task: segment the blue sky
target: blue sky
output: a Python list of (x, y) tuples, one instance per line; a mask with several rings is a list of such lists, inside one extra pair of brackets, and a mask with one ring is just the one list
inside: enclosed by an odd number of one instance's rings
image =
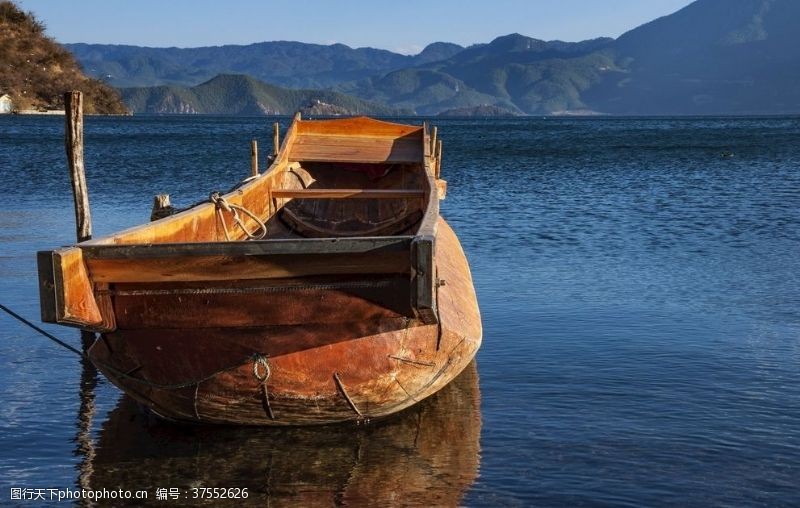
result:
[(273, 40), (290, 40), (326, 44), (337, 42), (353, 47), (371, 46), (406, 53), (415, 53), (433, 41), (447, 41), (467, 45), (491, 40), (497, 36), (516, 32), (541, 39), (575, 41), (602, 36), (616, 36), (654, 18), (669, 14), (689, 4), (692, 0), (493, 0), (489, 1), (447, 0), (406, 0), (399, 2), (339, 0), (76, 0), (16, 0), (23, 9), (34, 12), (46, 25), (48, 34), (63, 43), (77, 42), (189, 47), (226, 44), (243, 44)]

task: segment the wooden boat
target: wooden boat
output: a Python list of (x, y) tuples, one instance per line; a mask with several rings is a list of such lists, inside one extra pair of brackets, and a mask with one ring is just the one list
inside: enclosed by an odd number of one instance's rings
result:
[(318, 424), (383, 417), (399, 411), (435, 393), (461, 372), (474, 356), (482, 337), (479, 312), (467, 261), (456, 236), (438, 212), (447, 185), (439, 177), (441, 146), (425, 127), (396, 124), (361, 117), (335, 120), (304, 120), (296, 116), (268, 170), (243, 182), (234, 190), (176, 214), (113, 235), (38, 254), (42, 320), (100, 332), (100, 337), (87, 352), (93, 363), (114, 384), (164, 418), (184, 421), (266, 425)]

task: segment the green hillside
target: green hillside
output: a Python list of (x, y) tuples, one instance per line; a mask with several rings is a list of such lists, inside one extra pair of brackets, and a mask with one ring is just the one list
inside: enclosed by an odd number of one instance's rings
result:
[(601, 81), (603, 73), (615, 67), (613, 56), (607, 49), (611, 39), (602, 39), (580, 43), (547, 42), (515, 34), (498, 38), (488, 44), (470, 47), (448, 59), (416, 68), (399, 70), (383, 76), (341, 86), (341, 90), (369, 99), (411, 108), (420, 114), (435, 114), (446, 110), (491, 105), (517, 113), (532, 114), (545, 114), (567, 110), (587, 108), (580, 95), (593, 85)]
[[(330, 111), (339, 114), (391, 115), (399, 113), (397, 109), (369, 102), (337, 92), (322, 90), (296, 90), (279, 87), (261, 82), (251, 77), (242, 75), (220, 75), (202, 84), (191, 88), (172, 86), (130, 88), (122, 89), (122, 96), (129, 108), (136, 113), (171, 114), (277, 115), (287, 115), (306, 108), (312, 111)], [(331, 107), (320, 109), (320, 105), (326, 105)]]
[(73, 55), (44, 34), (44, 27), (33, 15), (22, 11), (11, 1), (0, 1), (0, 95), (7, 94), (11, 97), (15, 110), (36, 109), (63, 109), (63, 93), (70, 90), (81, 90), (85, 93), (84, 106), (86, 112), (106, 114), (127, 112), (117, 92), (99, 81), (87, 78), (82, 72)]

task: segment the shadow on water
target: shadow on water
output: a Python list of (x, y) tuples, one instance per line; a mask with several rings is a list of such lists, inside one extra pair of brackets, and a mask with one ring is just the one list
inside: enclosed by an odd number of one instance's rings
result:
[[(148, 490), (150, 502), (155, 502), (156, 489), (180, 488), (182, 499), (195, 505), (192, 488), (207, 487), (248, 488), (247, 504), (314, 506), (319, 505), (405, 505), (452, 506), (460, 504), (464, 494), (478, 476), (481, 426), (480, 395), (476, 365), (474, 360), (459, 377), (435, 395), (393, 418), (363, 426), (352, 425), (294, 428), (187, 426), (166, 422), (142, 411), (131, 398), (123, 396), (102, 425), (95, 448), (79, 446), (84, 458), (80, 465), (79, 485), (95, 489)], [(93, 407), (82, 398), (80, 423), (90, 420)], [(218, 500), (205, 500), (208, 505), (243, 504), (242, 500)]]

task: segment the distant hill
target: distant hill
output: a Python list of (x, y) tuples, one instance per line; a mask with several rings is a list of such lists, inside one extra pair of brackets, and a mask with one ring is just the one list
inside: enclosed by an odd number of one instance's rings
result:
[(506, 108), (494, 105), (479, 105), (479, 106), (460, 108), (449, 109), (439, 113), (437, 116), (444, 117), (498, 117), (519, 116), (519, 114)]
[(487, 104), (527, 114), (590, 114), (597, 113), (629, 115), (742, 114), (800, 114), (800, 0), (698, 0), (680, 11), (631, 30), (616, 40), (600, 39), (578, 43), (547, 42), (515, 34), (497, 38), (489, 44), (470, 47), (444, 60), (388, 73), (345, 85), (340, 89), (368, 99), (411, 108), (422, 114), (432, 114), (455, 108), (469, 108)]
[(613, 45), (618, 68), (606, 74), (602, 81), (582, 98), (595, 109), (614, 114), (701, 114), (800, 113), (800, 0), (700, 0), (671, 15), (653, 21), (624, 34)]
[(580, 42), (545, 41), (514, 33), (466, 48), (446, 43), (433, 43), (418, 55), (406, 56), (369, 48), (352, 49), (342, 45), (325, 46), (287, 42), (189, 49), (83, 45), (69, 46), (94, 75), (105, 75), (111, 81), (197, 83), (221, 72), (245, 73), (284, 87), (326, 87), (369, 101), (428, 115), (452, 111), (501, 112), (535, 115), (561, 114), (672, 115), (701, 114), (800, 114), (800, 0), (698, 0), (683, 9), (629, 31), (617, 39), (603, 38)]
[(520, 114), (545, 114), (557, 111), (587, 108), (581, 100), (581, 94), (600, 79), (602, 74), (615, 66), (613, 55), (608, 49), (613, 39), (602, 39), (573, 43), (558, 41), (544, 41), (516, 34), (496, 38), (489, 44), (472, 46), (445, 60), (398, 71), (341, 86), (340, 89), (364, 98), (413, 109), (419, 114), (433, 114), (452, 109), (491, 105)]
[(397, 109), (369, 102), (337, 92), (321, 90), (298, 90), (283, 88), (261, 82), (251, 77), (242, 75), (220, 75), (204, 83), (190, 88), (174, 86), (127, 88), (121, 90), (125, 102), (134, 113), (175, 114), (279, 115), (288, 115), (301, 110), (317, 115), (359, 114), (376, 115), (391, 115), (400, 113)]
[(439, 42), (430, 45), (417, 55), (410, 56), (372, 48), (351, 48), (343, 44), (323, 45), (284, 41), (277, 41), (242, 45), (233, 45), (193, 48), (153, 48), (122, 45), (72, 44), (65, 45), (78, 59), (89, 74), (103, 80), (116, 87), (130, 87), (164, 85), (193, 86), (206, 81), (219, 74), (247, 74), (267, 83), (294, 88), (324, 88), (401, 68), (410, 67), (448, 58), (464, 48), (455, 44)]
[(0, 77), (0, 95), (9, 94), (16, 110), (35, 109), (63, 109), (63, 92), (79, 89), (84, 92), (84, 112), (106, 114), (127, 112), (117, 92), (103, 83), (85, 76), (73, 56), (45, 34), (44, 26), (32, 15), (21, 10), (10, 1), (0, 1)]

